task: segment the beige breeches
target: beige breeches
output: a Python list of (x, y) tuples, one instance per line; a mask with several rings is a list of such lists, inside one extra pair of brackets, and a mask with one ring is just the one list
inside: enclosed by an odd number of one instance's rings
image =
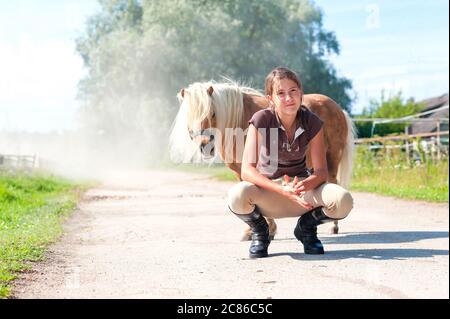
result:
[[(308, 210), (284, 196), (274, 192), (269, 191), (246, 181), (242, 181), (231, 188), (228, 193), (228, 206), (235, 214), (247, 214), (252, 212), (256, 205), (265, 217), (273, 218), (296, 217), (300, 216), (307, 212)], [(301, 198), (315, 207), (323, 206), (323, 211), (329, 217), (337, 219), (345, 218), (349, 213), (353, 207), (353, 199), (350, 193), (342, 187), (336, 184), (329, 183), (325, 183), (315, 189), (307, 192)], [(281, 185), (282, 179), (273, 180)]]

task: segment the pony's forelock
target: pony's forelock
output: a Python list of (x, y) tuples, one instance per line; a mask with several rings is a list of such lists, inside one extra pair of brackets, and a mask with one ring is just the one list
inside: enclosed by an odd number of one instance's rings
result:
[(198, 147), (192, 140), (189, 135), (187, 123), (187, 115), (188, 107), (179, 94), (178, 97), (181, 103), (179, 110), (174, 121), (172, 125), (171, 132), (169, 138), (169, 151), (170, 157), (173, 162), (179, 163), (183, 163), (190, 162), (197, 152)]
[(207, 91), (207, 89), (213, 84), (208, 82), (202, 83), (197, 82), (190, 85), (184, 91), (184, 97), (183, 101), (187, 104), (188, 109), (187, 120), (188, 127), (191, 129), (196, 128), (200, 123), (206, 119), (210, 120), (213, 113), (212, 100)]

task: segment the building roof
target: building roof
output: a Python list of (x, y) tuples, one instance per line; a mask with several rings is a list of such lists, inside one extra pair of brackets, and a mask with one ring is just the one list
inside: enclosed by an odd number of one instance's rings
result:
[(435, 109), (447, 104), (448, 106), (449, 100), (449, 95), (450, 94), (447, 93), (443, 94), (443, 95), (426, 99), (418, 102), (419, 103), (424, 105), (424, 107), (423, 112)]
[[(410, 135), (411, 134), (426, 133), (438, 131), (437, 130), (437, 119), (442, 118), (449, 118), (449, 109), (447, 108), (442, 110), (421, 116), (420, 118), (435, 118), (436, 121), (416, 122), (412, 124), (409, 130)], [(433, 110), (449, 104), (449, 94), (447, 93), (439, 96), (426, 99), (417, 103), (423, 104), (424, 108), (422, 112), (432, 111)], [(441, 121), (440, 126), (440, 130), (448, 130), (448, 122), (442, 123)]]

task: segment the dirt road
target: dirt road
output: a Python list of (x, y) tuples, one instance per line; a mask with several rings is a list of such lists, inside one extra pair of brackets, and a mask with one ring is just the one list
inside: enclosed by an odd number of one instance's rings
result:
[(319, 231), (327, 253), (321, 256), (305, 255), (300, 244), (292, 235), (296, 219), (278, 219), (279, 232), (270, 246), (268, 258), (253, 260), (247, 258), (249, 242), (239, 242), (245, 224), (225, 210), (226, 193), (232, 183), (211, 181), (207, 176), (175, 172), (138, 172), (116, 173), (104, 179), (104, 185), (87, 192), (77, 211), (66, 223), (66, 233), (59, 242), (50, 247), (46, 261), (33, 265), (33, 270), (24, 274), (16, 282), (13, 294), (15, 298), (449, 298), (449, 221), (448, 204), (434, 204), (401, 200), (364, 193), (353, 193), (356, 205), (348, 218), (340, 223), (341, 234), (329, 236), (326, 224)]

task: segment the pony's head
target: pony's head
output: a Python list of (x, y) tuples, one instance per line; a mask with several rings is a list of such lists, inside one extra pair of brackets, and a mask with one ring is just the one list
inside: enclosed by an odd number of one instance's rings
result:
[(191, 161), (196, 151), (200, 151), (200, 156), (209, 158), (217, 155), (216, 150), (220, 156), (223, 154), (224, 133), (226, 128), (232, 128), (241, 127), (242, 123), (243, 109), (243, 95), (240, 87), (234, 83), (198, 82), (190, 85), (186, 88), (182, 89), (177, 95), (180, 105), (180, 109), (175, 120), (170, 139), (170, 147), (172, 159), (176, 161)]
[(190, 137), (200, 148), (202, 154), (208, 157), (214, 154), (214, 144), (211, 145), (208, 155), (206, 148), (210, 143), (214, 141), (215, 135), (213, 134), (217, 124), (215, 110), (214, 112), (213, 100), (212, 96), (214, 92), (213, 86), (208, 83), (194, 83), (187, 88), (183, 88), (178, 95), (178, 100), (183, 108), (183, 103), (187, 104), (188, 111), (187, 114), (187, 129)]

